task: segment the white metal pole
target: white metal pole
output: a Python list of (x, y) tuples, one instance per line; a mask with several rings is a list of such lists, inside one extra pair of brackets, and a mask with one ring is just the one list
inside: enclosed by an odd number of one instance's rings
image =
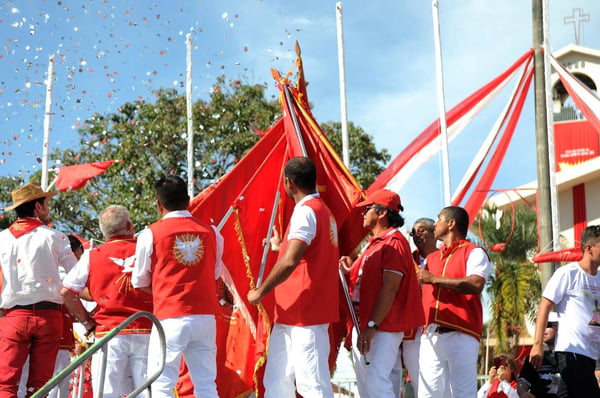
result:
[(345, 64), (344, 49), (343, 26), (342, 2), (336, 2), (336, 9), (337, 33), (338, 55), (339, 83), (340, 87), (341, 124), (342, 132), (342, 159), (347, 168), (350, 168), (349, 146), (349, 142), (347, 114), (346, 87), (345, 78)]
[(49, 147), (50, 125), (50, 121), (52, 114), (51, 110), (52, 108), (52, 95), (54, 75), (54, 55), (50, 55), (49, 58), (48, 70), (46, 84), (46, 98), (44, 118), (43, 128), (44, 132), (43, 145), (42, 166), (41, 187), (44, 191), (47, 190), (48, 180), (48, 155)]
[(549, 0), (544, 0), (542, 6), (543, 19), (542, 21), (544, 38), (543, 43), (545, 61), (544, 65), (544, 69), (546, 96), (547, 125), (548, 139), (549, 163), (550, 189), (551, 215), (552, 219), (551, 223), (552, 233), (552, 250), (556, 251), (560, 249), (560, 236), (558, 194), (556, 180), (556, 166), (553, 121), (553, 105), (551, 81), (551, 63), (549, 58), (552, 52), (549, 35)]
[(442, 161), (444, 189), (444, 201), (445, 205), (451, 205), (450, 173), (446, 116), (444, 92), (444, 87), (441, 43), (439, 21), (439, 6), (437, 0), (432, 0), (432, 7), (435, 49), (436, 59), (436, 75), (438, 98), (438, 106), (440, 115), (439, 119), (440, 133), (440, 139), (442, 154)]
[(188, 194), (191, 199), (194, 195), (194, 167), (193, 144), (193, 137), (194, 133), (193, 129), (192, 98), (192, 42), (191, 33), (186, 34), (186, 47), (187, 51), (186, 62), (186, 99), (187, 121), (187, 154), (188, 176)]

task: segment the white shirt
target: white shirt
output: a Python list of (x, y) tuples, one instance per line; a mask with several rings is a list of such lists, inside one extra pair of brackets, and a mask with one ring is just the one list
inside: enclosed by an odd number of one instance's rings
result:
[(288, 241), (293, 239), (297, 239), (301, 240), (309, 246), (316, 234), (317, 220), (313, 209), (309, 206), (304, 206), (304, 203), (311, 199), (321, 196), (317, 193), (313, 193), (302, 198), (295, 206), (290, 220), (288, 236), (287, 237)]
[[(151, 270), (152, 269), (151, 258), (154, 243), (152, 230), (146, 227), (139, 235), (137, 239), (136, 250), (136, 261), (133, 269), (131, 282), (133, 286), (137, 288), (150, 286), (152, 281)], [(215, 233), (217, 246), (216, 251), (215, 276), (215, 280), (220, 277), (222, 269), (222, 257), (224, 245), (224, 239), (218, 230), (213, 225), (212, 227)], [(167, 213), (162, 219), (182, 217), (193, 217), (189, 211), (185, 210), (180, 210)]]
[(78, 262), (70, 247), (70, 243), (66, 235), (47, 226), (42, 225), (16, 239), (7, 228), (0, 233), (0, 263), (2, 270), (2, 292), (0, 298), (0, 308), (8, 309), (16, 305), (28, 305), (43, 301), (59, 303), (63, 302), (60, 292), (62, 285), (58, 272), (61, 265), (67, 272)]
[(555, 351), (561, 351), (584, 355), (595, 360), (600, 356), (600, 273), (593, 276), (584, 271), (576, 261), (558, 268), (552, 276), (543, 292), (543, 296), (555, 304), (559, 324), (556, 338)]
[(477, 247), (470, 251), (467, 261), (466, 268), (466, 276), (477, 275), (481, 277), (485, 280), (487, 280), (492, 267), (492, 266), (487, 254), (484, 249), (480, 247)]

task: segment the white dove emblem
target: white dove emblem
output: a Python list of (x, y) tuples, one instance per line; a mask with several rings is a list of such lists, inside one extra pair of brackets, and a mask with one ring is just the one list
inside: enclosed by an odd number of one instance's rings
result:
[(125, 273), (131, 273), (133, 269), (133, 266), (135, 262), (135, 255), (125, 258), (110, 257), (108, 258), (114, 263), (122, 268), (122, 272)]
[(202, 241), (198, 236), (191, 234), (185, 234), (176, 237), (173, 248), (175, 256), (179, 262), (186, 266), (190, 266), (196, 264), (203, 256), (204, 249)]

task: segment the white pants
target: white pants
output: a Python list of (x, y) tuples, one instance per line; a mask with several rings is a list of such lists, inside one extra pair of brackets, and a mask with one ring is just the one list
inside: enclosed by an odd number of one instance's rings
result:
[[(393, 382), (392, 377), (392, 371), (396, 364), (400, 351), (400, 347), (404, 334), (403, 332), (392, 332), (376, 331), (373, 339), (371, 342), (370, 350), (366, 356), (361, 355), (356, 346), (357, 332), (354, 328), (353, 333), (353, 339), (352, 352), (359, 394), (361, 398), (397, 398), (401, 390), (401, 386), (402, 374), (400, 365), (400, 373), (393, 377), (400, 377), (399, 381)], [(400, 391), (395, 391), (396, 387)]]
[(330, 348), (328, 330), (329, 324), (324, 324), (308, 326), (291, 326), (275, 323), (270, 336), (264, 380), (265, 392), (265, 398), (294, 398), (296, 389), (303, 397), (318, 398), (334, 398), (330, 378), (328, 359)]
[[(102, 362), (102, 358), (105, 352), (107, 356), (105, 375), (103, 387), (103, 398), (119, 398), (126, 394), (130, 394), (133, 390), (124, 391), (123, 386), (130, 386), (129, 381), (130, 377), (136, 389), (147, 380), (147, 356), (150, 334), (124, 334), (116, 336), (106, 344), (103, 350), (97, 351), (92, 357), (92, 386), (95, 397), (100, 388), (100, 377)], [(147, 397), (147, 392), (143, 392), (138, 395), (140, 397)]]
[[(194, 385), (195, 396), (205, 398), (217, 398), (216, 381), (216, 323), (214, 315), (191, 315), (160, 320), (165, 333), (166, 345), (166, 358), (165, 367), (162, 373), (152, 385), (152, 398), (174, 397), (174, 388), (178, 379), (182, 354), (187, 365), (191, 379)], [(158, 334), (154, 326), (151, 333), (148, 355), (148, 375), (155, 374), (160, 364), (160, 346)]]
[(420, 342), (422, 327), (419, 327), (416, 332), (415, 340), (403, 340), (400, 352), (398, 354), (397, 360), (393, 370), (392, 371), (392, 381), (394, 385), (394, 392), (396, 397), (400, 398), (401, 396), (402, 386), (404, 385), (403, 372), (403, 367), (405, 367), (410, 377), (410, 382), (414, 392), (415, 398), (418, 393), (419, 365), (419, 358)]
[(479, 346), (479, 341), (473, 337), (459, 332), (452, 332), (441, 334), (427, 331), (421, 338), (420, 353), (420, 366), (418, 392), (418, 398), (440, 398), (444, 397), (467, 398), (475, 398), (477, 394), (477, 362)]
[[(70, 377), (67, 377), (61, 381), (60, 384), (53, 388), (48, 394), (48, 398), (67, 398), (69, 394), (70, 382)], [(59, 349), (57, 355), (54, 372), (54, 375), (56, 375), (69, 365), (71, 362), (70, 350), (66, 349)]]

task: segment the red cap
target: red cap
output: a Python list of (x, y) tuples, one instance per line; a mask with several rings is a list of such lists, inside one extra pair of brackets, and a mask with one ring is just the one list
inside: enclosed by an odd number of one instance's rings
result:
[(401, 202), (400, 198), (398, 194), (392, 191), (384, 189), (379, 189), (368, 195), (367, 199), (358, 203), (355, 207), (361, 207), (366, 206), (372, 204), (377, 204), (388, 208), (396, 211), (400, 211)]

